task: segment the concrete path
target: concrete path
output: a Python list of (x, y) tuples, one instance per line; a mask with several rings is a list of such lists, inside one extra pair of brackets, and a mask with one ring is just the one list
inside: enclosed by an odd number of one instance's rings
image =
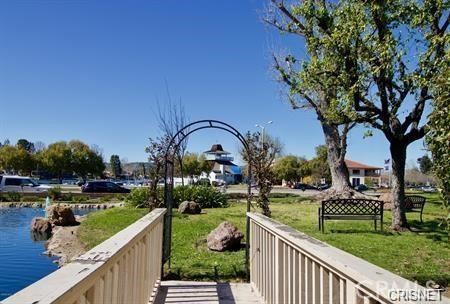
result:
[(256, 293), (252, 291), (251, 285), (247, 283), (226, 283), (204, 282), (176, 281), (163, 281), (161, 284), (160, 289), (154, 303), (157, 304), (162, 304), (167, 303), (174, 304), (176, 303), (183, 304), (197, 303), (204, 304), (262, 304), (263, 303)]

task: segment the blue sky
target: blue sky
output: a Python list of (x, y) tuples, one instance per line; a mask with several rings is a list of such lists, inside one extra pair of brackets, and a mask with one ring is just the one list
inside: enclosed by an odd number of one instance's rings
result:
[[(243, 132), (255, 129), (254, 124), (274, 120), (268, 129), (271, 134), (279, 137), (284, 144), (284, 153), (310, 157), (314, 156), (314, 147), (323, 143), (323, 135), (313, 113), (290, 109), (280, 92), (280, 88), (271, 69), (271, 52), (289, 47), (301, 50), (302, 44), (268, 29), (260, 20), (265, 1), (254, 0), (216, 1), (152, 1), (22, 0), (10, 1), (0, 1), (0, 140), (8, 138), (13, 142), (20, 138), (48, 143), (60, 140), (78, 139), (102, 147), (107, 160), (112, 153), (133, 162), (146, 160), (145, 147), (148, 137), (158, 135), (156, 120), (157, 102), (163, 103), (166, 99), (166, 83), (173, 100), (181, 100), (191, 120), (204, 119), (218, 119), (228, 122)], [(389, 157), (388, 146), (384, 136), (376, 131), (373, 137), (363, 139), (363, 129), (357, 128), (349, 136), (348, 158), (374, 165), (382, 165), (384, 159)], [(190, 138), (189, 151), (206, 151), (212, 143), (221, 142), (228, 151), (237, 152), (238, 142), (226, 133), (210, 130), (195, 134)], [(412, 144), (408, 151), (408, 160), (415, 160), (424, 153), (422, 141)]]

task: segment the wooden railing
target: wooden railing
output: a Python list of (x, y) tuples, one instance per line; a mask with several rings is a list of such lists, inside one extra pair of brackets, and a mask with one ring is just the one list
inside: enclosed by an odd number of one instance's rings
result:
[(78, 258), (74, 261), (6, 299), (1, 303), (8, 304), (16, 303), (25, 304), (37, 303), (41, 304), (50, 303), (78, 304), (143, 303), (148, 303), (158, 284), (161, 276), (163, 221), (166, 209), (155, 209), (150, 213)]
[[(409, 302), (403, 298), (404, 291), (419, 290), (424, 293), (430, 291), (368, 262), (299, 232), (292, 228), (279, 223), (260, 214), (252, 213), (246, 213), (250, 220), (250, 280), (253, 287), (267, 303), (343, 304), (406, 303), (448, 303), (448, 299), (443, 299), (436, 301), (413, 301)], [(434, 298), (439, 298), (438, 292)], [(433, 293), (428, 298), (433, 299)]]

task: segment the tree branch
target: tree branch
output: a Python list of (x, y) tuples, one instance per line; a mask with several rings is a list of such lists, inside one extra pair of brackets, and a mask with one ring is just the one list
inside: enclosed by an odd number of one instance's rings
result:
[(305, 32), (305, 28), (303, 24), (285, 7), (283, 1), (278, 2), (275, 0), (271, 0), (274, 5), (287, 17), (299, 28), (301, 33), (303, 33)]
[(450, 23), (450, 12), (447, 16), (446, 20), (443, 25), (439, 28), (438, 33), (438, 35), (442, 35), (444, 32), (445, 34), (445, 32), (448, 27)]
[(432, 97), (428, 95), (428, 87), (425, 87), (421, 89), (419, 100), (415, 105), (413, 109), (405, 119), (401, 126), (401, 132), (404, 133), (407, 131), (411, 124), (413, 124), (413, 128), (417, 128), (424, 111), (426, 101), (432, 98)]

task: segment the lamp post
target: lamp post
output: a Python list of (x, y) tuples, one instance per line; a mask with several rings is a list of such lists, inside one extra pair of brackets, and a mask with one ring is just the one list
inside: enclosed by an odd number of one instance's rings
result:
[(257, 127), (261, 128), (262, 132), (262, 144), (264, 144), (264, 138), (265, 130), (266, 126), (273, 123), (273, 121), (269, 121), (264, 124), (255, 124), (255, 127)]

